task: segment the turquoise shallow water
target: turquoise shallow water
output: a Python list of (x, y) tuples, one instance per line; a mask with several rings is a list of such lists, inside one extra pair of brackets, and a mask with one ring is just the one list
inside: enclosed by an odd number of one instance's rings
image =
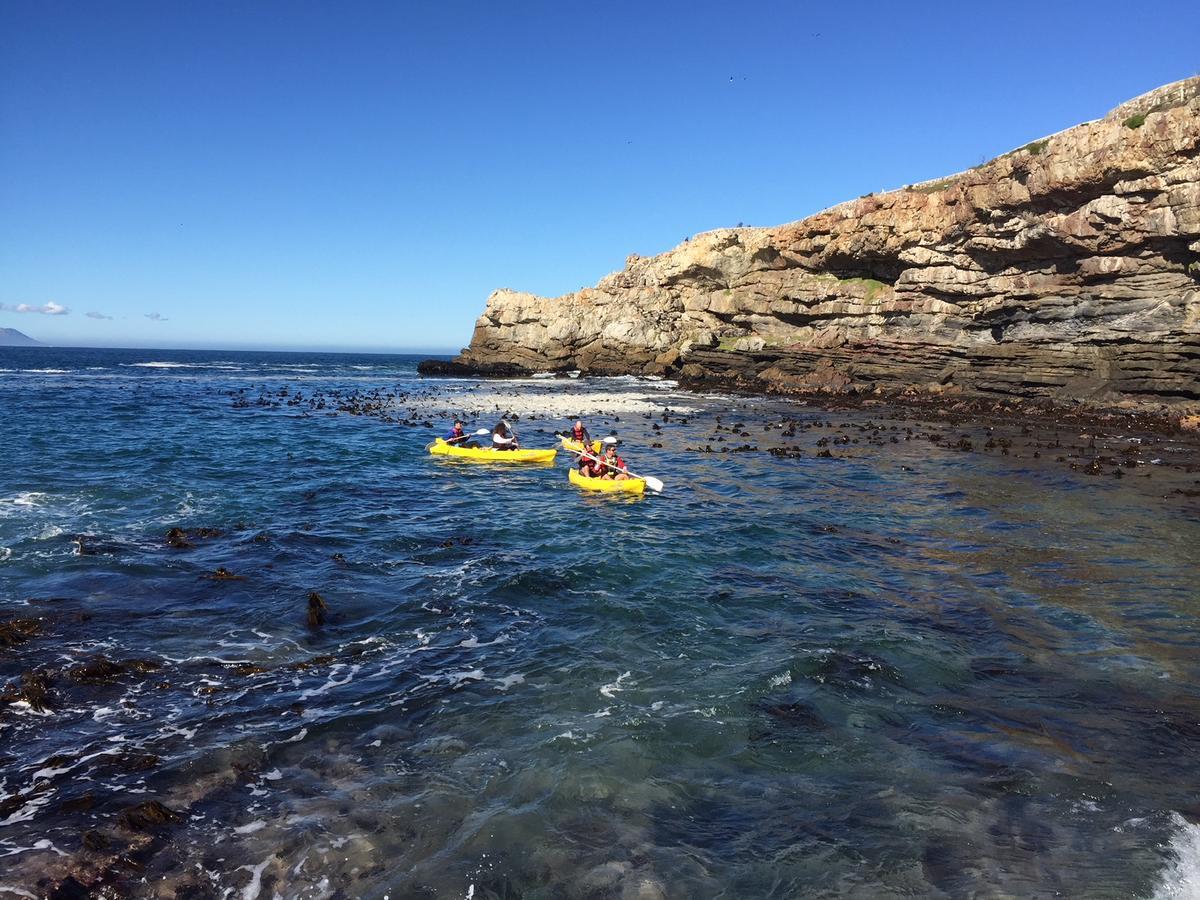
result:
[[(840, 461), (813, 458), (814, 431), (802, 433), (805, 458), (691, 453), (736, 401), (678, 394), (669, 383), (620, 379), (486, 384), (416, 379), (415, 360), (399, 356), (40, 350), (0, 350), (0, 428), (9, 457), (0, 476), (0, 615), (40, 618), (41, 633), (0, 651), (0, 672), (12, 693), (31, 670), (48, 677), (48, 708), (0, 703), (0, 891), (37, 890), (134, 839), (118, 816), (152, 798), (181, 814), (135, 862), (106, 877), (127, 896), (447, 897), (1184, 896), (1197, 875), (1200, 679), (1195, 507), (1157, 502), (1134, 485), (1030, 466), (1029, 461), (960, 454), (919, 441), (842, 445)], [(525, 443), (542, 445), (575, 409), (627, 440), (630, 463), (666, 480), (667, 492), (638, 501), (581, 494), (566, 483), (565, 465), (499, 469), (432, 459), (423, 450), (446, 411), (467, 408), (486, 426), (503, 409), (519, 410)], [(852, 420), (775, 402), (737, 401), (736, 417), (753, 436), (785, 415), (859, 437)], [(310, 628), (305, 607), (313, 590), (329, 605), (327, 623)], [(122, 668), (95, 678), (77, 668), (100, 654)], [(214, 530), (171, 548), (164, 537), (171, 527)], [(92, 829), (111, 843), (85, 852), (81, 835)], [(369, 394), (385, 416), (355, 414)]]

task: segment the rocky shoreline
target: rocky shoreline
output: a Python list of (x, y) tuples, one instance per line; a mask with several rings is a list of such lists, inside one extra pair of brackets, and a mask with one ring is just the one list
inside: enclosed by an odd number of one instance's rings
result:
[(977, 398), (1155, 411), (1178, 422), (1200, 413), (1200, 78), (1190, 78), (1124, 103), (1101, 119), (1037, 140), (963, 173), (842, 204), (798, 222), (773, 228), (732, 228), (701, 234), (656, 257), (629, 256), (624, 268), (589, 288), (554, 299), (504, 289), (491, 294), (468, 347), (455, 360), (422, 363), (422, 375), (510, 377), (539, 373), (644, 374), (669, 376), (688, 386), (795, 395)]

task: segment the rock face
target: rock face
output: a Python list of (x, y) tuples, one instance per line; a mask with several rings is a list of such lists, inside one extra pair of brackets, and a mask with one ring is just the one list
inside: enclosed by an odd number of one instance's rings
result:
[(704, 233), (653, 259), (630, 255), (624, 268), (591, 288), (553, 299), (503, 289), (491, 294), (468, 347), (455, 362), (464, 371), (506, 370), (665, 374), (779, 391), (922, 390), (1011, 396), (1190, 403), (1200, 400), (1200, 77), (1158, 89), (1119, 107), (1104, 118), (1035, 141), (967, 172), (842, 204), (798, 222), (773, 228), (736, 228)]

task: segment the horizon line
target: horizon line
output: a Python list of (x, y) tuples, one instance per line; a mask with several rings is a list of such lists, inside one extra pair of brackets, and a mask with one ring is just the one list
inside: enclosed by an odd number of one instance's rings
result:
[(352, 355), (418, 355), (422, 354), (454, 356), (460, 353), (460, 349), (429, 347), (414, 347), (387, 349), (379, 348), (351, 348), (344, 345), (336, 345), (338, 349), (330, 347), (321, 348), (310, 345), (294, 345), (258, 346), (251, 345), (165, 346), (113, 346), (74, 344), (52, 344), (37, 340), (33, 345), (0, 345), (0, 350), (29, 350), (52, 349), (77, 350), (121, 350), (143, 352), (161, 351), (166, 352), (259, 352), (280, 353), (295, 352)]

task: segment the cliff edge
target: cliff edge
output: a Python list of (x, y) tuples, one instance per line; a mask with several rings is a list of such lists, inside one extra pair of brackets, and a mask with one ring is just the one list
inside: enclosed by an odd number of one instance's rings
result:
[(780, 227), (723, 229), (699, 235), (654, 258), (629, 257), (624, 268), (590, 288), (553, 299), (502, 289), (491, 294), (468, 347), (452, 364), (426, 366), (425, 372), (506, 373), (579, 369), (589, 373), (669, 374), (689, 380), (776, 391), (947, 391), (983, 395), (1190, 404), (1200, 401), (1200, 77), (1159, 88), (1122, 105), (1104, 118), (1037, 140), (966, 172), (845, 203)]

